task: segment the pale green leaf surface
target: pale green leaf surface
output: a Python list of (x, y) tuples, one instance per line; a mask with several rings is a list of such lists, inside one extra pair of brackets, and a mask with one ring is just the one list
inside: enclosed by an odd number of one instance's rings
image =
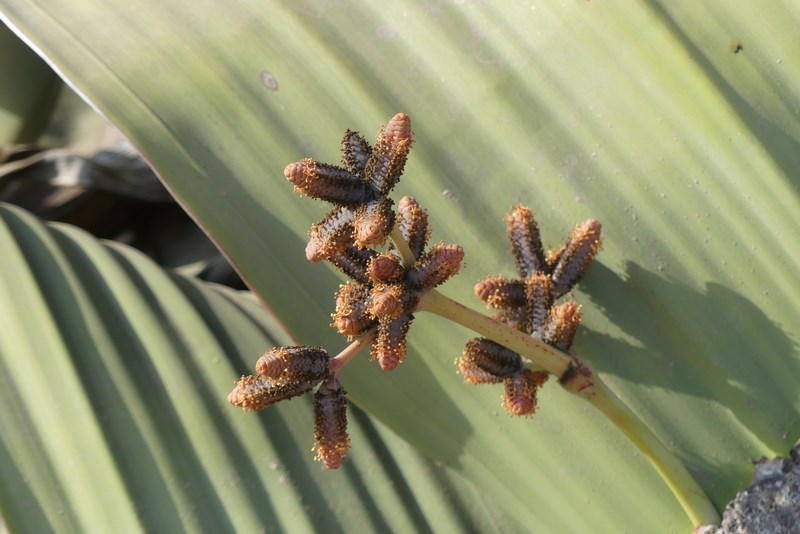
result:
[(496, 505), (461, 478), (427, 461), (398, 438), (358, 410), (351, 412), (349, 431), (360, 447), (338, 472), (326, 472), (312, 459), (313, 421), (308, 396), (247, 417), (225, 402), (234, 378), (253, 365), (240, 356), (257, 353), (270, 345), (287, 343), (286, 335), (249, 295), (165, 272), (139, 253), (118, 244), (103, 245), (80, 230), (61, 224), (46, 227), (18, 208), (0, 207), (0, 247), (4, 252), (0, 281), (0, 370), (2, 375), (0, 426), (0, 513), (13, 531), (136, 531), (273, 532), (434, 531), (439, 525), (448, 530), (517, 529)]
[[(548, 246), (557, 246), (574, 223), (591, 216), (603, 221), (606, 247), (576, 296), (585, 305), (585, 327), (574, 348), (592, 361), (611, 386), (684, 461), (720, 508), (748, 478), (750, 458), (785, 451), (800, 432), (800, 361), (792, 328), (798, 312), (797, 234), (800, 109), (800, 43), (796, 38), (800, 10), (795, 2), (775, 1), (768, 8), (744, 1), (698, 7), (694, 2), (534, 2), (501, 7), (474, 3), (282, 2), (194, 3), (50, 2), (2, 1), (3, 13), (81, 92), (137, 143), (184, 205), (216, 239), (253, 286), (301, 342), (343, 346), (326, 326), (338, 277), (324, 267), (303, 262), (304, 233), (325, 209), (293, 195), (281, 172), (284, 165), (307, 155), (335, 163), (342, 130), (360, 129), (369, 139), (393, 112), (407, 111), (413, 120), (417, 141), (397, 195), (412, 193), (431, 211), (435, 238), (464, 245), (468, 266), (444, 291), (469, 303), (473, 281), (488, 273), (512, 273), (501, 218), (510, 205), (522, 201), (535, 209)], [(497, 389), (463, 387), (451, 364), (468, 334), (444, 321), (419, 314), (411, 334), (413, 349), (404, 367), (388, 376), (362, 360), (344, 373), (350, 396), (426, 453), (454, 466), (498, 499), (521, 521), (554, 531), (686, 531), (688, 523), (667, 489), (621, 435), (586, 405), (548, 384), (535, 419), (514, 422), (499, 414)], [(277, 92), (265, 88), (258, 78), (267, 69), (279, 83)]]

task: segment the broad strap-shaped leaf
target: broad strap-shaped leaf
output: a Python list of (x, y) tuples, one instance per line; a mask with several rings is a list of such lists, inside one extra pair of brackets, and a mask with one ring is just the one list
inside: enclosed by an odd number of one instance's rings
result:
[(481, 494), (460, 477), (424, 459), (384, 427), (358, 410), (350, 411), (350, 432), (357, 447), (338, 472), (325, 472), (313, 458), (313, 415), (308, 397), (275, 406), (256, 416), (246, 416), (225, 401), (234, 376), (251, 371), (251, 357), (270, 345), (291, 343), (279, 325), (250, 295), (164, 271), (140, 253), (119, 244), (101, 243), (79, 229), (60, 224), (44, 225), (22, 210), (0, 205), (0, 324), (0, 474), (0, 514), (12, 531), (159, 531), (234, 532), (323, 530), (327, 532), (465, 530), (515, 526)]

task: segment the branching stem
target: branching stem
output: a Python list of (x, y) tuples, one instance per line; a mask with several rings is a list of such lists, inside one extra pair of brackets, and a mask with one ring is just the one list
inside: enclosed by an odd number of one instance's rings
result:
[(336, 374), (353, 358), (363, 349), (370, 346), (376, 335), (376, 330), (373, 328), (363, 334), (344, 349), (341, 352), (331, 359), (330, 364), (331, 371)]

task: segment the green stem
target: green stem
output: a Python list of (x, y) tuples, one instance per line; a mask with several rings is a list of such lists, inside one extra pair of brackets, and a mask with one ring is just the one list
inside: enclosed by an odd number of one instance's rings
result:
[(400, 255), (405, 269), (409, 268), (417, 261), (407, 242), (402, 235), (397, 224), (392, 229), (390, 235), (390, 239)]
[(671, 490), (689, 517), (695, 527), (720, 523), (720, 515), (705, 493), (679, 460), (672, 454), (652, 431), (595, 375), (595, 394), (587, 399), (611, 420), (639, 449), (651, 463)]
[[(663, 444), (659, 439), (614, 393), (609, 390), (596, 374), (592, 373), (588, 378), (593, 387), (582, 387), (578, 390), (567, 389), (587, 399), (609, 418), (640, 450), (651, 463), (674, 494), (695, 526), (719, 523), (719, 514), (702, 489), (682, 464)], [(519, 353), (532, 361), (534, 365), (564, 379), (576, 359), (534, 338), (476, 311), (466, 307), (432, 289), (424, 298), (417, 309), (436, 314), (451, 320)], [(591, 368), (582, 364), (581, 369), (587, 371)]]
[(341, 352), (331, 359), (330, 364), (331, 371), (336, 374), (353, 358), (363, 349), (370, 346), (376, 335), (376, 329), (372, 328), (363, 334), (344, 349)]
[(436, 314), (449, 319), (517, 352), (530, 360), (537, 366), (544, 369), (550, 373), (560, 377), (564, 375), (570, 367), (572, 358), (543, 342), (465, 306), (447, 297), (435, 290), (431, 290), (423, 299), (418, 309)]

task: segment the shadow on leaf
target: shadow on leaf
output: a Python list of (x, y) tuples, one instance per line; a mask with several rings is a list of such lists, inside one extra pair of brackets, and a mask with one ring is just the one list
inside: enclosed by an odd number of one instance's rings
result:
[(800, 422), (793, 406), (800, 370), (793, 341), (750, 300), (726, 286), (708, 282), (703, 292), (648, 271), (634, 262), (627, 262), (623, 278), (601, 264), (594, 265), (589, 274), (591, 282), (581, 287), (610, 320), (635, 342), (588, 330), (581, 343), (599, 370), (636, 383), (649, 385), (717, 402), (727, 407), (741, 424), (747, 428), (767, 447), (776, 453), (786, 448), (787, 438), (800, 432)]

